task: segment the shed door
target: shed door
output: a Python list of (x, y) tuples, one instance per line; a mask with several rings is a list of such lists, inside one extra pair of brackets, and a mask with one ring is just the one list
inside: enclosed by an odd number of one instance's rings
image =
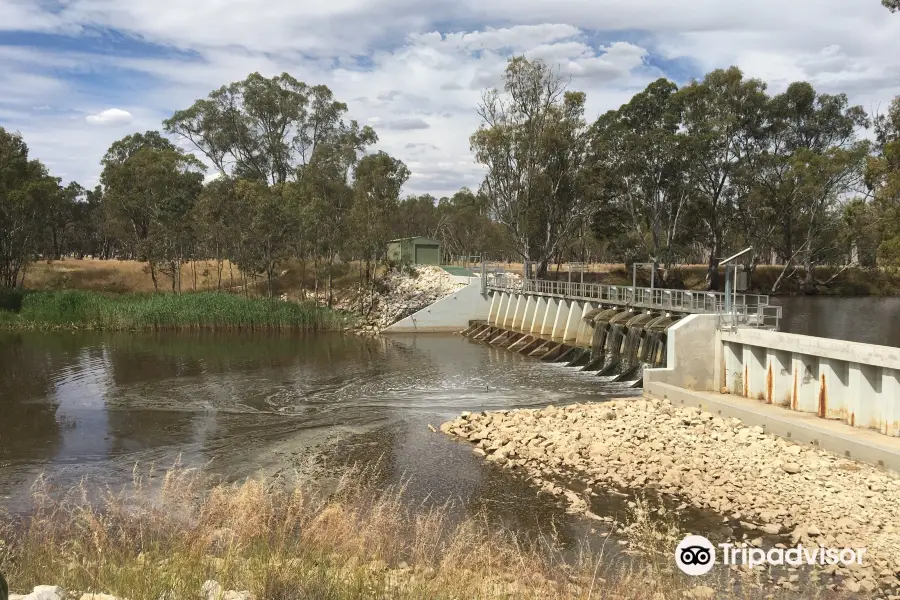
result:
[(415, 264), (435, 265), (440, 265), (439, 246), (437, 245), (415, 245)]

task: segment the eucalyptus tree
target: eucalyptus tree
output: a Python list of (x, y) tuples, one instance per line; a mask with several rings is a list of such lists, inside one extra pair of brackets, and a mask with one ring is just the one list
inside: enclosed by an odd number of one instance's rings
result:
[[(681, 131), (681, 109), (676, 84), (660, 78), (617, 110), (609, 111), (598, 119), (590, 129), (586, 171), (599, 204), (608, 207), (601, 219), (595, 219), (595, 233), (602, 237), (619, 236), (631, 232), (644, 260), (652, 256), (670, 266), (675, 259), (678, 243), (686, 236), (684, 215), (693, 190), (696, 171), (692, 166), (686, 137)], [(625, 227), (626, 231), (609, 229), (610, 224)], [(620, 213), (617, 219), (610, 211)]]
[[(205, 184), (193, 208), (193, 219), (196, 224), (197, 242), (205, 257), (214, 258), (216, 271), (215, 275), (217, 289), (222, 289), (225, 259), (230, 257), (236, 260), (240, 250), (241, 220), (244, 215), (243, 208), (238, 201), (235, 184), (230, 176), (218, 176)], [(234, 284), (234, 276), (233, 269), (229, 267), (229, 276), (232, 287)]]
[(393, 219), (392, 235), (396, 238), (419, 236), (434, 238), (438, 237), (438, 229), (440, 222), (440, 217), (437, 206), (438, 199), (430, 194), (409, 195), (400, 200), (398, 209)]
[(482, 123), (469, 140), (477, 161), (488, 171), (480, 189), (490, 202), (492, 217), (506, 229), (514, 240), (516, 252), (525, 260), (539, 264), (539, 274), (546, 273), (548, 261), (561, 250), (590, 215), (589, 204), (583, 191), (581, 170), (585, 150), (584, 93), (567, 90), (567, 84), (557, 71), (540, 61), (516, 56), (509, 61), (505, 72), (503, 91), (492, 89), (485, 92), (478, 110)]
[(490, 205), (488, 198), (483, 193), (474, 193), (468, 187), (464, 187), (450, 197), (440, 199), (437, 206), (438, 222), (435, 235), (442, 243), (445, 253), (453, 255), (472, 256), (487, 250), (496, 250), (499, 245), (499, 236), (495, 235), (494, 224), (489, 217)]
[(377, 142), (377, 136), (371, 126), (360, 127), (355, 120), (348, 123), (339, 122), (328, 137), (319, 143), (307, 164), (301, 165), (297, 170), (299, 188), (302, 199), (299, 207), (304, 225), (300, 230), (305, 239), (300, 241), (301, 254), (304, 245), (312, 247), (316, 274), (316, 293), (318, 293), (319, 269), (320, 259), (324, 257), (327, 296), (329, 304), (333, 299), (334, 259), (346, 250), (346, 242), (352, 235), (349, 214), (354, 201), (354, 193), (351, 183), (354, 172), (367, 149)]
[(294, 179), (298, 166), (308, 164), (319, 144), (330, 139), (341, 123), (341, 118), (347, 109), (346, 104), (336, 101), (331, 91), (324, 85), (310, 86), (285, 73), (268, 79), (257, 73), (253, 73), (245, 79), (222, 87), (185, 109), (178, 111), (163, 123), (166, 131), (184, 138), (206, 157), (221, 174), (260, 179), (274, 185)]
[(354, 171), (353, 192), (353, 202), (349, 216), (354, 234), (352, 242), (356, 256), (365, 263), (365, 283), (372, 283), (372, 268), (385, 257), (387, 243), (393, 236), (393, 221), (396, 217), (399, 206), (400, 190), (410, 176), (410, 171), (403, 162), (384, 152), (378, 152), (361, 158)]
[(900, 0), (882, 0), (882, 4), (892, 12), (900, 11)]
[(707, 280), (709, 289), (719, 289), (718, 265), (735, 225), (735, 208), (743, 199), (746, 189), (739, 178), (741, 165), (761, 150), (767, 100), (764, 83), (756, 79), (746, 79), (736, 66), (725, 70), (716, 70), (707, 74), (702, 81), (695, 81), (679, 90), (677, 99), (683, 110), (682, 125), (686, 138), (686, 151), (691, 158), (692, 177), (694, 193), (692, 207), (703, 226), (702, 237), (708, 256), (708, 269)]
[(147, 262), (154, 286), (158, 290), (158, 273), (162, 272), (171, 276), (173, 292), (180, 289), (180, 265), (189, 258), (193, 232), (189, 216), (202, 187), (204, 167), (194, 156), (181, 151), (157, 132), (149, 131), (131, 135), (113, 143), (104, 158), (101, 179), (104, 190), (105, 215), (111, 226), (139, 259)]
[(271, 186), (262, 181), (251, 179), (237, 180), (235, 191), (240, 211), (237, 222), (239, 226), (238, 234), (241, 248), (236, 260), (238, 267), (246, 273), (262, 273), (266, 278), (268, 296), (273, 297), (275, 292), (274, 283), (278, 265), (295, 254), (295, 246), (299, 224), (299, 213), (297, 206), (299, 199), (297, 184), (292, 181)]
[(827, 234), (823, 227), (830, 229), (837, 226), (841, 211), (837, 204), (859, 184), (860, 163), (868, 147), (857, 139), (858, 130), (868, 126), (868, 119), (862, 107), (850, 105), (845, 94), (819, 94), (808, 82), (796, 82), (768, 102), (762, 136), (753, 140), (752, 150), (745, 153), (743, 172), (747, 193), (737, 210), (746, 241), (756, 249), (751, 267), (755, 266), (762, 253), (771, 250), (775, 252), (783, 267), (775, 285), (776, 291), (786, 275), (795, 273), (798, 263), (807, 266), (807, 284), (811, 284), (812, 269), (822, 256), (837, 250), (831, 247), (840, 236)]
[(40, 161), (29, 159), (28, 146), (19, 133), (10, 133), (0, 126), (0, 287), (13, 288), (22, 285), (27, 268), (42, 249), (46, 249), (47, 221), (55, 220), (58, 200), (65, 194), (58, 178), (52, 177)]
[(879, 116), (876, 120), (876, 154), (868, 159), (865, 177), (867, 186), (874, 194), (873, 202), (870, 208), (879, 224), (881, 235), (877, 251), (879, 262), (895, 266), (900, 266), (900, 219), (900, 97), (896, 97), (887, 114)]

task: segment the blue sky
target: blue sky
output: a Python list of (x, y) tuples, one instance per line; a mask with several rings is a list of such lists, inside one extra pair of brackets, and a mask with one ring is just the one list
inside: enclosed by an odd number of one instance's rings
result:
[(215, 88), (258, 71), (268, 76), (285, 71), (310, 84), (325, 83), (349, 106), (350, 116), (377, 129), (381, 148), (404, 160), (413, 172), (406, 192), (446, 195), (463, 185), (477, 186), (482, 172), (469, 153), (468, 136), (479, 124), (475, 110), (483, 87), (497, 84), (507, 56), (522, 53), (552, 62), (571, 77), (571, 87), (588, 93), (588, 119), (622, 103), (656, 77), (667, 76), (680, 84), (713, 68), (737, 64), (750, 75), (764, 79), (775, 93), (797, 79), (811, 80), (821, 91), (843, 92), (870, 111), (885, 107), (900, 91), (900, 62), (897, 58), (900, 15), (892, 15), (876, 0), (760, 0), (750, 3), (727, 0), (633, 0), (627, 3), (616, 0), (332, 0), (325, 2), (210, 0), (136, 2), (132, 0), (0, 0), (0, 126), (22, 132), (34, 156), (45, 161), (56, 175), (91, 187), (97, 183), (102, 155), (113, 141), (133, 132), (159, 128), (162, 120)]

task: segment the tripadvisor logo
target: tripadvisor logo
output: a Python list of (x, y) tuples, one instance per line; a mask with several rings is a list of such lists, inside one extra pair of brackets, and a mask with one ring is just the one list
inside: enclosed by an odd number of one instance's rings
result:
[[(744, 544), (720, 543), (721, 559), (723, 565), (740, 565), (752, 568), (762, 565), (780, 566), (785, 565), (795, 566), (806, 565), (839, 565), (847, 566), (853, 564), (861, 565), (866, 552), (866, 548), (827, 548), (823, 546), (797, 546), (793, 548), (772, 548), (767, 551), (756, 547), (749, 547)], [(716, 562), (716, 549), (710, 541), (703, 536), (689, 535), (678, 544), (675, 553), (676, 565), (685, 573), (692, 576), (704, 575), (710, 571)]]
[(689, 535), (682, 540), (678, 545), (675, 552), (675, 558), (677, 566), (685, 573), (689, 575), (696, 576), (703, 575), (709, 572), (715, 564), (715, 549), (711, 542), (703, 536)]

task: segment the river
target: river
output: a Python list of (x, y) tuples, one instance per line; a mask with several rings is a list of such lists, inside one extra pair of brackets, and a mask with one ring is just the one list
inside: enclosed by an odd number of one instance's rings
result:
[(311, 457), (333, 463), (377, 464), (385, 482), (407, 480), (410, 500), (454, 501), (470, 512), (485, 509), (516, 526), (545, 528), (550, 520), (564, 515), (558, 506), (474, 455), (470, 447), (429, 430), (467, 410), (486, 410), (599, 400), (633, 394), (637, 391), (570, 369), (472, 342), (456, 335), (426, 335), (370, 339), (338, 334), (281, 335), (102, 333), (0, 333), (0, 505), (15, 512), (27, 506), (29, 485), (41, 472), (62, 486), (86, 476), (96, 484), (116, 487), (131, 481), (133, 465), (165, 467), (177, 461), (232, 478), (304, 466)]
[(773, 298), (773, 303), (783, 306), (783, 317), (780, 329), (785, 332), (889, 346), (900, 346), (900, 297), (884, 297), (868, 296), (864, 297), (799, 296)]
[[(277, 335), (225, 333), (29, 333), (0, 333), (0, 507), (15, 512), (28, 506), (29, 486), (41, 472), (62, 486), (86, 477), (96, 484), (117, 487), (131, 481), (134, 465), (164, 467), (178, 460), (230, 478), (302, 468), (311, 462), (377, 464), (385, 483), (407, 481), (410, 500), (455, 501), (468, 513), (483, 509), (510, 525), (539, 530), (564, 517), (561, 507), (473, 454), (470, 447), (428, 430), (464, 411), (534, 407), (633, 395), (639, 392), (595, 376), (487, 346), (453, 335), (392, 336), (376, 340), (337, 334)], [(783, 331), (900, 346), (900, 326), (893, 317), (900, 311), (899, 298), (779, 298), (784, 310)]]

